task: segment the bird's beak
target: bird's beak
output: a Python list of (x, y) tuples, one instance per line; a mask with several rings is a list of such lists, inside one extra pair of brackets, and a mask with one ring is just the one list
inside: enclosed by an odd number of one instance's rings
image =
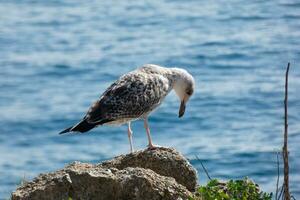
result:
[(178, 117), (180, 118), (184, 115), (186, 106), (186, 104), (184, 100), (182, 100), (180, 105), (179, 112), (179, 116)]

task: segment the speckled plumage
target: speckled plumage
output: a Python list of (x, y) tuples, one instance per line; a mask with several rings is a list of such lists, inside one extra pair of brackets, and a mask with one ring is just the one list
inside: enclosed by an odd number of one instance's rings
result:
[(89, 123), (97, 123), (102, 124), (102, 122), (113, 124), (120, 124), (143, 117), (148, 114), (154, 109), (162, 103), (162, 101), (172, 88), (172, 79), (167, 79), (172, 74), (170, 70), (154, 65), (146, 65), (138, 69), (122, 76), (115, 82), (101, 95), (100, 99), (93, 104), (85, 117)]
[(122, 76), (110, 86), (90, 108), (87, 113), (81, 121), (75, 125), (64, 130), (60, 134), (71, 132), (86, 132), (97, 126), (107, 124), (119, 124), (128, 123), (128, 134), (131, 152), (133, 151), (132, 138), (132, 131), (130, 126), (130, 122), (137, 119), (143, 119), (149, 142), (148, 148), (155, 148), (152, 142), (147, 118), (150, 112), (160, 105), (165, 97), (173, 88), (181, 101), (179, 112), (179, 117), (182, 117), (185, 111), (185, 106), (190, 97), (193, 93), (194, 89), (194, 78), (186, 71), (179, 68), (166, 68), (151, 64), (147, 64), (137, 69)]

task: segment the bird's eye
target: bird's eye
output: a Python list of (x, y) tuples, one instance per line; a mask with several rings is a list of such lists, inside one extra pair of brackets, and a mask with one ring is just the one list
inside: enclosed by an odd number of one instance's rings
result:
[(186, 93), (187, 95), (191, 96), (193, 93), (193, 91), (191, 90), (187, 90)]

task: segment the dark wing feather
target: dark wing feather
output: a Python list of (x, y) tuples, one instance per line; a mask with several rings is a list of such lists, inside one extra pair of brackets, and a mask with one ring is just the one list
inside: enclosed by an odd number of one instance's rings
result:
[(89, 123), (101, 123), (101, 121), (106, 120), (114, 121), (126, 118), (138, 118), (144, 114), (151, 111), (153, 109), (158, 105), (159, 105), (162, 99), (169, 91), (165, 84), (166, 79), (160, 75), (156, 75), (146, 76), (145, 75), (136, 73), (137, 74), (128, 74), (122, 77), (108, 88), (100, 98), (98, 101), (93, 104), (85, 117)]
[(115, 83), (110, 86), (100, 98), (100, 99), (95, 102), (90, 108), (86, 116), (84, 117), (91, 123), (101, 123), (101, 121), (105, 122), (114, 121), (115, 119), (114, 117), (109, 115), (109, 113), (112, 113), (114, 109), (114, 105), (111, 103), (109, 103), (114, 97), (116, 94), (120, 94), (125, 89), (124, 87), (126, 86), (116, 87), (117, 84)]

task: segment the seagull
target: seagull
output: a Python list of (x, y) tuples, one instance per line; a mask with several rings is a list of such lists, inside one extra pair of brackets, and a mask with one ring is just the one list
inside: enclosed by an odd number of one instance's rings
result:
[(148, 139), (148, 149), (154, 149), (157, 147), (152, 142), (148, 120), (149, 114), (161, 104), (166, 96), (174, 89), (175, 92), (180, 100), (180, 104), (178, 116), (179, 118), (183, 116), (185, 112), (186, 104), (194, 92), (195, 82), (193, 76), (185, 70), (180, 68), (167, 68), (152, 64), (147, 64), (135, 70), (123, 75), (117, 80), (109, 86), (96, 102), (92, 104), (86, 114), (80, 122), (58, 133), (62, 134), (70, 132), (77, 132), (84, 133), (98, 126), (114, 124), (119, 125), (127, 123), (128, 125), (127, 131), (130, 145), (130, 151), (133, 152), (133, 148), (131, 122), (140, 119), (144, 120), (144, 125)]

